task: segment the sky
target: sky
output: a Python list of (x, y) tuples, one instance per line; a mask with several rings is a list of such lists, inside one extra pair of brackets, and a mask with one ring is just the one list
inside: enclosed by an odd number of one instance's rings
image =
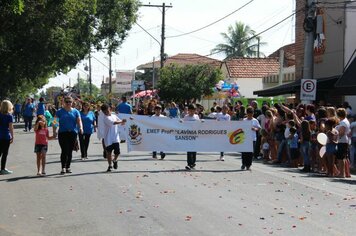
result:
[[(295, 0), (173, 0), (169, 1), (159, 0), (141, 0), (142, 4), (162, 5), (164, 1), (166, 6), (173, 6), (166, 9), (165, 22), (165, 53), (171, 56), (181, 53), (194, 53), (205, 56), (210, 54), (212, 49), (218, 44), (225, 43), (220, 33), (227, 32), (228, 27), (238, 21), (248, 25), (257, 33), (261, 32), (277, 23), (293, 13), (295, 9)], [(112, 70), (133, 70), (139, 65), (152, 62), (153, 58), (159, 61), (160, 45), (157, 41), (161, 42), (162, 9), (157, 7), (147, 7), (141, 6), (139, 10), (138, 25), (134, 24), (122, 46), (112, 58)], [(295, 36), (295, 18), (292, 17), (260, 35), (261, 41), (267, 44), (259, 49), (267, 56), (284, 45), (294, 42)], [(105, 52), (97, 52), (92, 54), (92, 83), (99, 87), (104, 77), (108, 77), (109, 58)], [(68, 73), (50, 79), (48, 84), (44, 88), (52, 86), (63, 86), (73, 85), (77, 79), (78, 75), (82, 78), (87, 78), (87, 74), (84, 68), (89, 60), (83, 60), (77, 64), (77, 67)], [(226, 16), (227, 17), (212, 25), (194, 33), (176, 37), (175, 36), (202, 28)], [(224, 54), (216, 54), (209, 57), (224, 60)], [(137, 25), (142, 27), (152, 35), (154, 39)], [(232, 14), (231, 13), (245, 5), (246, 6)]]

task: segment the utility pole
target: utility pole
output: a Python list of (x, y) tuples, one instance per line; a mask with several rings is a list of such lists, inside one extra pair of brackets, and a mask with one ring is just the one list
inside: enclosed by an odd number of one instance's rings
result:
[[(314, 43), (315, 27), (314, 20), (315, 22), (316, 5), (315, 0), (307, 0), (306, 12), (304, 25), (305, 37), (304, 59), (303, 75), (303, 79), (313, 79), (314, 59), (314, 49), (313, 51)], [(310, 101), (301, 101), (305, 104), (310, 103)]]
[(157, 7), (162, 8), (162, 19), (161, 36), (161, 42), (160, 47), (161, 45), (160, 52), (160, 68), (163, 68), (164, 64), (165, 56), (164, 54), (165, 50), (164, 44), (165, 45), (165, 11), (168, 6), (168, 8), (172, 8), (172, 6), (171, 5), (167, 6), (166, 7), (165, 3), (162, 3), (162, 5), (152, 5), (150, 4), (146, 5), (142, 5), (140, 6), (149, 7)]
[(155, 57), (153, 57), (152, 68), (152, 90), (154, 90), (155, 86), (155, 66), (154, 61), (155, 63)]
[(112, 92), (112, 72), (111, 65), (112, 53), (110, 47), (109, 48), (109, 94), (113, 93)]
[(77, 85), (78, 83), (77, 88), (78, 86), (77, 91), (80, 96), (80, 75), (78, 72), (77, 79)]
[(89, 93), (91, 97), (92, 95), (92, 74), (91, 59), (91, 49), (89, 52)]
[(284, 70), (283, 72), (284, 68), (284, 50), (282, 49), (280, 49), (279, 61), (280, 63), (279, 62), (280, 66), (279, 77), (278, 81), (278, 85), (282, 85), (283, 84)]

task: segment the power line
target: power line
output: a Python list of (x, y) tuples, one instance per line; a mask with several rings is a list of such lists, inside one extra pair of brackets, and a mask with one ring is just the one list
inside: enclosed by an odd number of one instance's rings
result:
[[(251, 40), (268, 31), (277, 26), (291, 17), (295, 15), (300, 12), (305, 10), (306, 9), (302, 8), (297, 11), (286, 17), (280, 21), (271, 26), (264, 30), (241, 42), (242, 43), (243, 43), (247, 42)], [(209, 57), (209, 56), (217, 54), (223, 52), (223, 50), (218, 50), (220, 51), (213, 52), (206, 55), (203, 56), (205, 57)], [(198, 58), (201, 56), (195, 56), (193, 57), (181, 59), (184, 60), (193, 60)]]
[(136, 22), (137, 25), (145, 32), (150, 36), (161, 46), (161, 43), (151, 34), (139, 24)]
[(194, 33), (204, 29), (213, 25), (219, 22), (233, 14), (242, 9), (253, 2), (255, 0), (250, 0), (250, 1), (239, 8), (237, 9), (225, 16), (207, 25), (198, 29), (194, 30), (193, 31), (177, 35), (169, 36), (165, 37), (167, 38), (172, 38), (179, 37)]

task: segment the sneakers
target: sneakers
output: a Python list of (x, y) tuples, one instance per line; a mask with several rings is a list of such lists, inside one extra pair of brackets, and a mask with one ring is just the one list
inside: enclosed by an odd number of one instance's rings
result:
[(241, 170), (245, 170), (246, 166), (244, 165), (242, 165), (241, 168)]
[(111, 172), (112, 171), (112, 167), (110, 166), (109, 166), (106, 172)]
[(72, 173), (71, 169), (69, 168), (67, 168), (66, 171), (66, 173)]
[(161, 152), (160, 156), (161, 154), (161, 160), (163, 160), (165, 158), (166, 154), (162, 152)]
[(27, 129), (22, 130), (25, 132), (27, 132)]
[(224, 156), (220, 156), (219, 160), (221, 161), (225, 161)]
[(60, 173), (62, 175), (66, 174), (65, 173), (65, 170), (64, 167)]
[(245, 168), (247, 169), (245, 170), (251, 171), (251, 167), (249, 166)]
[(197, 164), (190, 164), (192, 165), (188, 165), (184, 168), (187, 170), (194, 170), (196, 165)]
[(2, 170), (0, 172), (1, 175), (12, 174), (13, 172), (13, 171), (6, 169)]
[(113, 168), (116, 169), (118, 168), (118, 162), (117, 161), (113, 161)]
[(153, 159), (157, 159), (157, 155), (155, 154), (153, 154), (152, 157)]

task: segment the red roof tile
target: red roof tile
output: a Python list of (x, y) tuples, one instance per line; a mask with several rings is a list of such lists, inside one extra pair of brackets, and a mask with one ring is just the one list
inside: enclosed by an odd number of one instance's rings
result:
[[(207, 64), (209, 64), (215, 67), (220, 67), (220, 66), (222, 62), (218, 60), (204, 56), (203, 56), (196, 54), (180, 53), (178, 54), (167, 58), (164, 64), (166, 66), (171, 64), (175, 64), (183, 66), (186, 65)], [(144, 64), (137, 67), (138, 70), (147, 69), (152, 68), (152, 62), (151, 62)], [(155, 68), (159, 68), (160, 66), (160, 60), (154, 62), (155, 64), (154, 63)]]
[(285, 62), (284, 65), (285, 67), (289, 67), (295, 65), (295, 43), (294, 43), (283, 46), (268, 56), (269, 57), (279, 57), (279, 52), (282, 48), (284, 51), (284, 58)]
[(230, 78), (261, 78), (265, 76), (278, 73), (280, 67), (279, 65), (278, 58), (236, 58), (225, 61), (229, 74)]

